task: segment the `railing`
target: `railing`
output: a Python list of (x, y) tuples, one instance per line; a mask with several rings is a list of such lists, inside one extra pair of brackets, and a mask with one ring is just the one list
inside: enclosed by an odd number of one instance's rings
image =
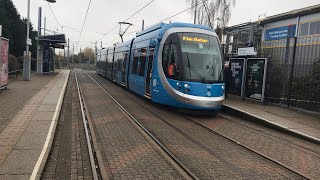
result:
[(18, 69), (20, 70), (11, 71), (7, 74), (10, 74), (8, 75), (15, 74), (17, 79), (18, 75), (19, 74), (24, 70), (22, 69)]
[(311, 37), (298, 37), (295, 44), (295, 39), (291, 38), (289, 40), (285, 39), (280, 40), (266, 41), (262, 44), (263, 57), (269, 57), (269, 66), (267, 88), (266, 92), (267, 99), (269, 102), (285, 104), (291, 107), (301, 108), (307, 110), (319, 112), (320, 110), (320, 83), (319, 79), (320, 75), (320, 36), (315, 36)]

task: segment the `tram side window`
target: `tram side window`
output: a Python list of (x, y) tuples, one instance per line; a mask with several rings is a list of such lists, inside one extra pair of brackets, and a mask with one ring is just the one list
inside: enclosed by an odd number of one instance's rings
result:
[(102, 65), (101, 65), (104, 69), (106, 66), (107, 56), (108, 55), (104, 54), (102, 55), (101, 56), (101, 61)]
[(122, 72), (125, 72), (126, 68), (126, 65), (128, 57), (128, 53), (126, 52), (127, 53), (123, 53), (123, 59), (124, 57), (122, 67)]
[(113, 53), (109, 52), (107, 62), (107, 67), (108, 71), (111, 71), (113, 58)]
[(132, 66), (132, 72), (131, 70), (132, 74), (137, 74), (137, 70), (139, 57), (139, 50), (135, 50), (134, 54), (133, 57), (134, 55)]
[(145, 68), (146, 61), (146, 57), (147, 53), (146, 55), (147, 50), (146, 48), (142, 48), (140, 52), (141, 52), (140, 55), (140, 61), (138, 69), (138, 75), (140, 76), (144, 76)]
[(119, 57), (119, 55), (120, 54), (116, 53), (114, 58), (113, 67), (113, 71), (116, 71), (117, 66)]
[(118, 61), (117, 59), (118, 62), (117, 71), (121, 71), (122, 67), (123, 57), (123, 53), (118, 53)]

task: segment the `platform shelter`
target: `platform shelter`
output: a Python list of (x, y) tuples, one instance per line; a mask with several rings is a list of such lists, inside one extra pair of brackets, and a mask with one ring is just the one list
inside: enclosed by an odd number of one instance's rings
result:
[(57, 34), (55, 35), (40, 36), (39, 39), (39, 55), (37, 63), (37, 72), (42, 74), (43, 73), (49, 73), (53, 71), (54, 71), (55, 67), (55, 58), (54, 60), (55, 49), (64, 49), (66, 41), (65, 35), (63, 34)]

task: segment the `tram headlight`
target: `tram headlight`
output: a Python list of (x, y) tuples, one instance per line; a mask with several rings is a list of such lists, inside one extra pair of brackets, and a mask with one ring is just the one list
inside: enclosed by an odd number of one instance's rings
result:
[(223, 89), (221, 90), (225, 90), (225, 87), (224, 86), (220, 87)]
[(185, 84), (184, 86), (185, 88), (185, 92), (189, 92), (190, 90), (190, 85), (189, 84)]

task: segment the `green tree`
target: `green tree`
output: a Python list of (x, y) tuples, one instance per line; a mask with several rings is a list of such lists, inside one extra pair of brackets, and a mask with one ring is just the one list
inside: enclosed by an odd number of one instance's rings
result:
[(9, 55), (9, 60), (8, 64), (9, 72), (12, 71), (18, 70), (19, 69), (19, 65), (18, 60), (15, 56), (11, 55)]
[(95, 61), (95, 54), (92, 48), (90, 48), (86, 47), (83, 51), (84, 59), (83, 58), (82, 62), (89, 62), (90, 60), (90, 63), (94, 63)]
[[(27, 23), (26, 19), (22, 19), (15, 6), (11, 0), (1, 0), (0, 3), (0, 23), (3, 27), (3, 37), (4, 37), (10, 40), (10, 42), (9, 53), (17, 57), (23, 56), (23, 52), (25, 51), (26, 39), (26, 33)], [(32, 40), (33, 45), (30, 48), (31, 54), (32, 52), (32, 57), (36, 57), (36, 43), (35, 38), (37, 34), (37, 31), (32, 31), (33, 28), (31, 22), (30, 31), (30, 37)]]

